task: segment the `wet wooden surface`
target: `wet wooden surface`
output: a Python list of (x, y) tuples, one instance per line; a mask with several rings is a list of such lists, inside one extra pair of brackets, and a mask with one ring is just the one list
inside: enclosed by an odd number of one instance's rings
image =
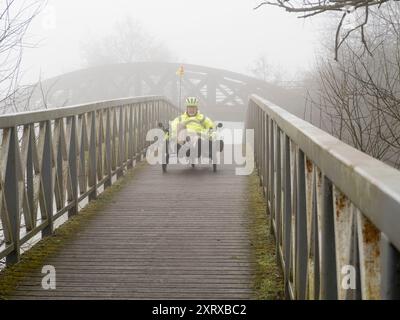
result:
[(134, 177), (104, 210), (100, 213), (71, 241), (65, 245), (57, 255), (49, 259), (46, 263), (56, 268), (56, 290), (42, 290), (41, 283), (43, 275), (39, 271), (20, 283), (13, 298), (36, 299), (56, 298), (69, 299), (182, 299), (245, 299), (252, 298), (252, 281), (253, 267), (247, 217), (247, 177), (234, 175), (234, 166), (225, 166), (213, 174), (211, 166), (203, 165), (193, 168), (188, 165), (180, 165), (170, 166), (167, 173), (163, 174), (160, 166), (147, 165), (138, 169)]

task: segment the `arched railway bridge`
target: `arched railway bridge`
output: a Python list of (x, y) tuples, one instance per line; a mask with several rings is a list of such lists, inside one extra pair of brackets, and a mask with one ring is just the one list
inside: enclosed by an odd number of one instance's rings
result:
[(266, 97), (278, 105), (285, 105), (288, 110), (297, 115), (302, 116), (304, 101), (297, 95), (291, 91), (257, 79), (230, 71), (189, 64), (184, 64), (184, 75), (181, 81), (175, 73), (182, 64), (170, 63), (141, 62), (139, 63), (132, 63), (108, 65), (79, 70), (45, 80), (38, 84), (30, 103), (30, 108), (38, 109), (43, 108), (44, 102), (48, 108), (79, 104), (95, 101), (117, 99), (121, 97), (128, 97), (150, 95), (163, 95), (179, 108), (179, 94), (181, 90), (181, 100), (187, 96), (195, 96), (199, 98), (203, 110), (215, 118), (231, 121), (244, 121), (248, 95), (255, 94)]

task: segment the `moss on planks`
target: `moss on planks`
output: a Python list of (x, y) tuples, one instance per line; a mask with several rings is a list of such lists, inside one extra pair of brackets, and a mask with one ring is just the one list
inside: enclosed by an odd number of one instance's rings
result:
[(284, 299), (284, 293), (283, 276), (277, 264), (275, 241), (273, 236), (270, 231), (269, 215), (266, 209), (266, 204), (262, 189), (259, 183), (259, 176), (254, 172), (249, 177), (248, 186), (249, 208), (249, 220), (251, 243), (255, 265), (253, 280), (254, 298), (263, 300)]

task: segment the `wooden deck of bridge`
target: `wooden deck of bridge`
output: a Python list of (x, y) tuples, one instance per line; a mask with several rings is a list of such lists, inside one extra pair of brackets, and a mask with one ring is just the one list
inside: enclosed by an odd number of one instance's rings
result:
[(234, 175), (234, 166), (226, 166), (215, 174), (208, 165), (192, 168), (182, 165), (169, 168), (167, 174), (162, 174), (160, 167), (147, 165), (139, 169), (135, 176), (103, 211), (98, 214), (75, 238), (64, 245), (60, 252), (48, 259), (46, 263), (54, 266), (56, 270), (56, 290), (43, 290), (41, 286), (42, 274), (39, 270), (19, 284), (13, 298), (43, 299), (47, 298), (80, 299), (93, 298), (108, 299), (112, 298), (155, 299), (159, 298), (216, 299), (220, 298), (237, 299), (253, 298), (252, 277), (254, 269), (249, 234), (247, 209), (249, 201), (246, 194), (247, 177)]

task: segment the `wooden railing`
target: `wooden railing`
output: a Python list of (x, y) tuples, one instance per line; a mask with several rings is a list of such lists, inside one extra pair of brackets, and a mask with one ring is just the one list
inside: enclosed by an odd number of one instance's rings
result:
[(149, 129), (156, 128), (159, 121), (166, 121), (177, 115), (178, 111), (169, 101), (162, 97), (150, 96), (107, 101), (54, 109), (0, 116), (1, 143), (0, 158), (0, 259), (6, 258), (7, 265), (18, 262), (21, 252), (21, 246), (40, 232), (42, 236), (52, 235), (54, 228), (54, 222), (62, 216), (78, 214), (79, 204), (96, 199), (97, 195), (119, 178), (125, 170), (141, 159), (150, 142), (146, 142), (146, 134)]
[(247, 112), (246, 128), (254, 130), (255, 161), (264, 189), (277, 246), (277, 255), (284, 274), (286, 296), (292, 299), (400, 299), (400, 172), (377, 160), (349, 146), (319, 129), (265, 100), (257, 96), (251, 96)]

